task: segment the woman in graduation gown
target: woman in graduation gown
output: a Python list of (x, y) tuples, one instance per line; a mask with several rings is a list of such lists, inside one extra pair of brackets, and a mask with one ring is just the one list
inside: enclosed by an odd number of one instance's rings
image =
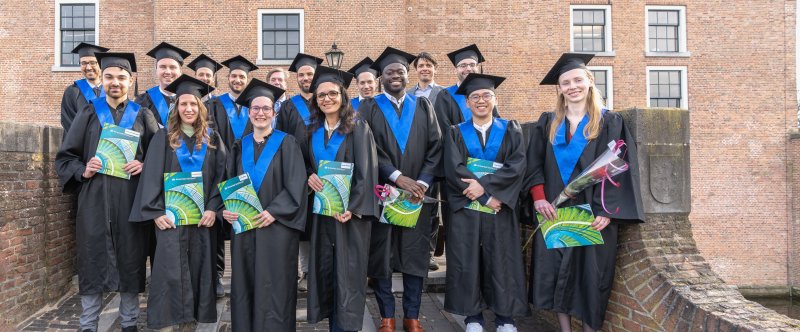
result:
[[(207, 119), (207, 112), (200, 98), (213, 89), (204, 83), (184, 74), (165, 89), (177, 95), (176, 110), (168, 119), (168, 126), (158, 131), (149, 146), (142, 179), (139, 184), (130, 221), (141, 221), (154, 220), (157, 228), (155, 234), (157, 241), (154, 264), (151, 271), (151, 281), (147, 309), (148, 328), (158, 329), (176, 325), (189, 325), (195, 322), (212, 323), (216, 321), (215, 268), (215, 256), (212, 249), (216, 237), (213, 228), (217, 211), (221, 210), (222, 203), (217, 185), (225, 177), (226, 149), (217, 132), (210, 129)], [(202, 172), (202, 180), (204, 212), (197, 225), (176, 226), (167, 216), (164, 188), (164, 174), (175, 172)]]
[[(472, 115), (471, 119), (458, 125), (450, 126), (444, 140), (444, 163), (449, 206), (452, 222), (447, 229), (447, 262), (446, 289), (444, 307), (449, 312), (465, 316), (466, 332), (483, 331), (483, 310), (488, 309), (494, 312), (497, 331), (506, 332), (517, 331), (512, 317), (530, 314), (526, 297), (525, 274), (520, 242), (520, 230), (517, 218), (516, 208), (525, 172), (525, 144), (520, 126), (517, 122), (497, 118), (492, 115), (496, 100), (494, 90), (505, 78), (481, 74), (469, 74), (456, 92), (467, 97)], [(486, 174), (479, 178), (468, 166), (468, 158), (476, 158), (496, 169), (493, 174)], [(467, 207), (473, 200), (481, 203), (486, 210), (478, 211)]]
[(545, 85), (557, 85), (557, 103), (555, 111), (543, 113), (536, 124), (527, 150), (528, 172), (526, 180), (537, 212), (549, 219), (556, 218), (556, 209), (549, 202), (554, 201), (565, 186), (606, 150), (610, 141), (624, 140), (627, 145), (626, 159), (631, 169), (613, 179), (619, 186), (606, 183), (602, 191), (600, 183), (588, 188), (563, 204), (562, 207), (589, 204), (595, 216), (592, 227), (600, 231), (605, 244), (569, 248), (547, 249), (542, 236), (537, 234), (534, 238), (531, 278), (531, 302), (537, 309), (556, 311), (562, 331), (570, 331), (570, 317), (574, 316), (582, 321), (584, 331), (595, 331), (602, 327), (614, 277), (618, 227), (622, 223), (642, 222), (644, 218), (640, 196), (639, 177), (635, 143), (624, 124), (621, 116), (613, 111), (605, 110), (591, 73), (585, 66), (593, 55), (565, 53), (556, 63), (541, 83)]
[(328, 318), (331, 331), (361, 331), (366, 297), (366, 286), (371, 224), (379, 214), (377, 197), (372, 190), (378, 182), (377, 166), (377, 152), (370, 128), (366, 123), (355, 119), (355, 113), (347, 96), (347, 89), (353, 77), (350, 73), (324, 67), (318, 67), (312, 82), (313, 95), (311, 109), (311, 118), (307, 151), (310, 171), (308, 185), (315, 192), (323, 191), (323, 183), (317, 174), (319, 162), (324, 160), (353, 163), (350, 194), (346, 212), (331, 217), (319, 214), (311, 214), (310, 251), (308, 303), (308, 321), (312, 324)]
[[(274, 115), (273, 102), (285, 91), (254, 78), (235, 102), (247, 107), (254, 131), (233, 144), (227, 168), (229, 178), (248, 173), (264, 211), (256, 219), (258, 228), (232, 235), (231, 244), (232, 278), (231, 303), (231, 318), (234, 331), (294, 331), (296, 320), (298, 250), (300, 233), (305, 229), (307, 201), (307, 175), (301, 150), (293, 136), (271, 128)], [(239, 215), (223, 209), (223, 217), (229, 222), (235, 222)]]

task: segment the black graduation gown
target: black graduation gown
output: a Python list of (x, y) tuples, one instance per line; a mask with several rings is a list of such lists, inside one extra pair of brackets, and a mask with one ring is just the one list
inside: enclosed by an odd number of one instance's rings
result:
[[(445, 138), (443, 163), (445, 168), (447, 190), (452, 222), (447, 229), (447, 244), (446, 248), (447, 262), (446, 287), (444, 309), (450, 312), (466, 316), (475, 315), (488, 308), (497, 314), (510, 317), (530, 314), (527, 302), (524, 266), (520, 241), (520, 231), (515, 210), (525, 171), (525, 144), (520, 126), (516, 121), (509, 121), (495, 161), (504, 165), (493, 174), (487, 174), (478, 180), (488, 195), (500, 200), (503, 204), (499, 213), (495, 215), (480, 212), (465, 208), (471, 201), (462, 193), (468, 186), (461, 178), (478, 179), (467, 167), (468, 149), (458, 126), (451, 126)], [(475, 131), (480, 139), (480, 134), (469, 121), (470, 129)]]
[[(216, 238), (212, 227), (178, 226), (177, 228), (162, 230), (155, 228), (155, 234), (157, 241), (154, 264), (151, 269), (151, 280), (147, 306), (147, 323), (149, 328), (156, 329), (189, 322), (214, 323), (217, 317), (215, 285), (216, 269), (216, 254), (211, 250)], [(166, 129), (161, 129), (153, 138), (148, 149), (142, 179), (139, 183), (133, 209), (130, 216), (131, 221), (149, 221), (165, 214), (163, 173), (182, 171), (175, 150), (169, 145)], [(222, 202), (217, 185), (225, 177), (226, 157), (226, 150), (217, 133), (213, 131), (211, 141), (215, 148), (208, 146), (202, 167), (205, 211), (221, 211)], [(182, 135), (189, 152), (194, 154), (195, 138)]]
[[(132, 223), (128, 221), (140, 175), (133, 176), (128, 180), (98, 173), (86, 180), (81, 177), (87, 163), (95, 154), (102, 129), (93, 105), (89, 104), (76, 117), (56, 156), (55, 164), (60, 184), (65, 192), (70, 192), (80, 185), (76, 222), (76, 246), (79, 282), (79, 294), (88, 295), (116, 291), (130, 293), (139, 293), (145, 290), (145, 265), (146, 257), (149, 252), (149, 242), (153, 232), (153, 223)], [(142, 134), (137, 150), (135, 160), (143, 160), (151, 138), (158, 129), (158, 124), (147, 109), (141, 108), (131, 129)], [(119, 123), (120, 117), (115, 117), (115, 122)]]
[[(228, 115), (221, 101), (217, 98), (209, 99), (205, 104), (208, 110), (209, 117), (214, 127), (219, 133), (226, 147), (231, 147), (236, 139), (232, 129)], [(253, 131), (251, 122), (248, 119), (243, 132), (242, 137)], [(245, 110), (240, 109), (240, 112)]]
[[(453, 125), (457, 125), (465, 121), (464, 117), (460, 109), (458, 104), (449, 92), (444, 88), (437, 96), (434, 106), (439, 126), (442, 133), (446, 133), (449, 127)], [(493, 116), (496, 118), (501, 118), (496, 107), (493, 110)]]
[[(135, 98), (135, 102), (145, 108), (149, 109), (152, 113), (157, 122), (162, 127), (166, 127), (166, 124), (162, 123), (159, 111), (155, 107), (153, 102), (146, 90)], [(167, 96), (162, 93), (162, 95), (167, 103), (171, 114), (174, 105), (170, 104), (168, 96)]]
[[(389, 177), (395, 169), (401, 171), (403, 175), (416, 180), (426, 177), (430, 186), (434, 177), (441, 176), (439, 165), (442, 153), (441, 148), (442, 137), (434, 110), (427, 98), (418, 97), (405, 151), (401, 152), (392, 130), (374, 98), (365, 98), (359, 106), (358, 116), (365, 120), (372, 130), (378, 151), (379, 165), (379, 182), (390, 183)], [(424, 204), (415, 228), (400, 227), (377, 222), (372, 226), (368, 276), (376, 278), (390, 278), (393, 270), (421, 277), (427, 276), (430, 257), (431, 219), (430, 217), (434, 204)], [(433, 191), (429, 187), (428, 196)], [(399, 112), (394, 104), (395, 111)]]
[(66, 136), (74, 119), (77, 115), (79, 111), (83, 110), (89, 102), (88, 103), (77, 85), (74, 82), (66, 88), (62, 97), (60, 119), (62, 127), (64, 130), (62, 137), (62, 141)]
[[(377, 153), (374, 140), (369, 126), (364, 121), (356, 121), (352, 132), (347, 134), (335, 157), (336, 161), (354, 163), (354, 167), (348, 209), (354, 215), (347, 223), (341, 223), (330, 217), (311, 213), (309, 278), (308, 283), (308, 322), (316, 323), (334, 314), (337, 326), (345, 330), (356, 331), (362, 328), (366, 291), (369, 242), (372, 224), (380, 214), (377, 197), (372, 190), (378, 182), (377, 168), (378, 164)], [(318, 162), (313, 153), (313, 148), (310, 146), (304, 149), (310, 153), (312, 172), (316, 173)], [(337, 288), (333, 288), (334, 277), (337, 281)], [(334, 255), (336, 263), (334, 272)]]
[[(308, 138), (307, 127), (296, 106), (292, 98), (287, 98), (281, 105), (275, 124), (276, 129), (291, 135), (295, 138), (303, 151), (304, 164), (309, 165), (309, 160), (307, 159), (308, 153), (304, 151), (307, 145)], [(309, 236), (311, 223), (307, 223), (307, 227), (301, 235), (301, 241), (309, 241)], [(310, 112), (311, 104), (311, 100), (304, 100)], [(309, 205), (313, 205), (313, 197), (309, 197)], [(311, 213), (309, 209), (307, 218), (311, 218)]]
[[(603, 115), (599, 137), (587, 143), (571, 176), (570, 181), (578, 175), (606, 150), (609, 141), (623, 139), (627, 144), (628, 149), (625, 159), (630, 165), (630, 170), (614, 178), (621, 186), (617, 188), (607, 183), (605, 187), (605, 206), (612, 212), (619, 206), (618, 214), (607, 214), (601, 206), (600, 183), (578, 194), (576, 198), (563, 203), (561, 207), (589, 203), (595, 215), (608, 217), (613, 220), (601, 233), (605, 242), (601, 245), (555, 249), (547, 249), (540, 233), (535, 235), (531, 268), (531, 302), (536, 308), (571, 314), (594, 329), (599, 329), (602, 325), (614, 278), (618, 228), (619, 223), (643, 222), (644, 218), (641, 200), (638, 168), (635, 141), (625, 126), (622, 117), (617, 113), (609, 111)], [(552, 202), (564, 188), (549, 136), (549, 127), (552, 120), (552, 113), (543, 113), (534, 128), (527, 152), (528, 170), (526, 177), (527, 188), (543, 183), (546, 199)]]
[[(305, 229), (307, 202), (307, 177), (300, 148), (292, 136), (288, 134), (283, 140), (269, 166), (260, 188), (256, 189), (262, 206), (276, 218), (275, 222), (269, 226), (233, 235), (231, 241), (232, 286), (231, 291), (231, 318), (234, 331), (295, 331), (296, 321), (297, 281), (299, 234)], [(241, 141), (235, 141), (227, 168), (229, 178), (243, 174)], [(254, 144), (256, 156), (259, 156), (265, 144)]]

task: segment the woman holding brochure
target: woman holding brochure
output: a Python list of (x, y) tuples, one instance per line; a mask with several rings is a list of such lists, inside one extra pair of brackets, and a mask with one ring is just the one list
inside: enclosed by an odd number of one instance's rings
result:
[(307, 154), (309, 178), (308, 185), (314, 192), (314, 203), (312, 207), (310, 241), (311, 257), (309, 267), (308, 320), (312, 324), (328, 318), (330, 331), (361, 331), (366, 298), (366, 287), (371, 224), (379, 215), (377, 196), (372, 192), (378, 182), (377, 167), (377, 151), (370, 128), (365, 122), (357, 120), (353, 109), (347, 95), (347, 89), (353, 77), (351, 73), (324, 67), (318, 67), (311, 84), (314, 95), (312, 99), (308, 145), (304, 150)]
[(627, 144), (627, 154), (619, 155), (629, 163), (629, 170), (610, 181), (605, 179), (568, 199), (562, 206), (586, 212), (586, 222), (591, 225), (580, 232), (587, 233), (593, 229), (599, 231), (602, 236), (602, 243), (593, 245), (566, 247), (548, 245), (539, 231), (534, 235), (531, 280), (531, 300), (536, 309), (556, 311), (562, 331), (570, 331), (570, 317), (575, 316), (583, 322), (583, 331), (595, 331), (602, 327), (614, 277), (618, 224), (622, 222), (640, 222), (644, 219), (639, 190), (639, 179), (635, 143), (625, 127), (621, 115), (605, 110), (591, 74), (586, 65), (593, 55), (567, 53), (562, 55), (540, 84), (557, 86), (557, 102), (555, 111), (543, 113), (533, 129), (527, 152), (526, 190), (530, 190), (536, 212), (549, 221), (557, 219), (565, 210), (559, 211), (551, 204), (568, 184), (609, 148), (610, 141), (617, 147)]
[(215, 262), (212, 247), (216, 235), (212, 234), (216, 213), (221, 210), (222, 202), (216, 185), (225, 177), (226, 149), (218, 134), (210, 129), (207, 119), (207, 111), (200, 98), (214, 89), (204, 83), (187, 75), (182, 75), (165, 89), (177, 95), (176, 111), (168, 118), (167, 127), (158, 131), (149, 146), (144, 168), (131, 215), (131, 221), (142, 221), (155, 220), (157, 242), (147, 308), (147, 328), (155, 329), (192, 325), (197, 322), (212, 323), (217, 320), (215, 288)]
[[(235, 181), (247, 174), (260, 204), (257, 215), (244, 216), (232, 211), (231, 200), (222, 193), (226, 206), (222, 217), (234, 225), (235, 233), (231, 240), (232, 281), (231, 298), (231, 318), (233, 331), (295, 331), (296, 325), (297, 279), (299, 235), (305, 229), (307, 202), (306, 174), (301, 150), (294, 137), (272, 128), (272, 120), (275, 114), (273, 103), (285, 91), (254, 78), (237, 99), (235, 103), (248, 107), (248, 115), (254, 130), (234, 143), (227, 168), (229, 178), (226, 182)], [(226, 187), (223, 183), (221, 191), (226, 192)]]

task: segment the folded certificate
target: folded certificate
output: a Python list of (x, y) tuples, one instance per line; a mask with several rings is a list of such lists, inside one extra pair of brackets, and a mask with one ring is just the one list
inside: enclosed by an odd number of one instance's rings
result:
[(420, 200), (416, 203), (412, 202), (413, 195), (409, 192), (398, 188), (391, 187), (389, 194), (382, 203), (384, 207), (380, 217), (380, 222), (403, 227), (415, 228), (423, 205), (423, 200)]
[(255, 217), (264, 210), (262, 206), (250, 179), (248, 174), (246, 173), (222, 182), (218, 185), (225, 208), (230, 211), (238, 214), (238, 220), (231, 225), (235, 234), (237, 234), (253, 229), (255, 223)]
[(140, 139), (140, 135), (138, 132), (120, 127), (114, 124), (106, 123), (103, 127), (98, 144), (96, 152), (96, 156), (101, 160), (102, 167), (98, 172), (104, 174), (125, 179), (129, 179), (130, 175), (123, 170), (125, 164), (134, 160)]
[[(496, 170), (502, 168), (503, 164), (487, 160), (468, 157), (467, 162), (467, 169), (477, 177), (480, 178), (487, 174), (494, 174)], [(494, 210), (481, 204), (477, 201), (471, 201), (465, 208), (490, 214), (497, 214)]]
[(204, 197), (202, 172), (174, 172), (174, 173), (164, 173), (164, 192), (166, 215), (176, 226), (197, 225), (202, 217), (204, 210)]
[(353, 163), (340, 162), (324, 160), (320, 160), (317, 173), (323, 184), (323, 190), (315, 193), (312, 212), (316, 214), (331, 216), (338, 214), (344, 213), (348, 207), (353, 169)]
[(537, 213), (537, 217), (541, 225), (541, 230), (547, 249), (585, 246), (600, 244), (604, 243), (602, 236), (600, 232), (591, 227), (591, 225), (595, 218), (589, 204), (580, 205), (560, 208), (557, 209), (557, 220), (544, 220), (543, 216)]

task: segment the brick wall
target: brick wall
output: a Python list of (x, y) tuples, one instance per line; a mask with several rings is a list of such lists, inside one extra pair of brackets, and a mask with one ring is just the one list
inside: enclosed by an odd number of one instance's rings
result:
[(789, 157), (789, 172), (791, 180), (792, 199), (790, 207), (790, 222), (788, 238), (790, 242), (789, 244), (790, 248), (788, 260), (789, 270), (789, 284), (793, 289), (795, 296), (800, 296), (800, 132), (794, 131), (789, 134), (789, 144), (787, 150)]
[(0, 317), (0, 330), (8, 330), (21, 320), (64, 295), (70, 288), (70, 283), (75, 272), (74, 231), (74, 219), (69, 216), (71, 205), (69, 197), (61, 194), (53, 165), (53, 160), (62, 135), (61, 128), (0, 123)]

